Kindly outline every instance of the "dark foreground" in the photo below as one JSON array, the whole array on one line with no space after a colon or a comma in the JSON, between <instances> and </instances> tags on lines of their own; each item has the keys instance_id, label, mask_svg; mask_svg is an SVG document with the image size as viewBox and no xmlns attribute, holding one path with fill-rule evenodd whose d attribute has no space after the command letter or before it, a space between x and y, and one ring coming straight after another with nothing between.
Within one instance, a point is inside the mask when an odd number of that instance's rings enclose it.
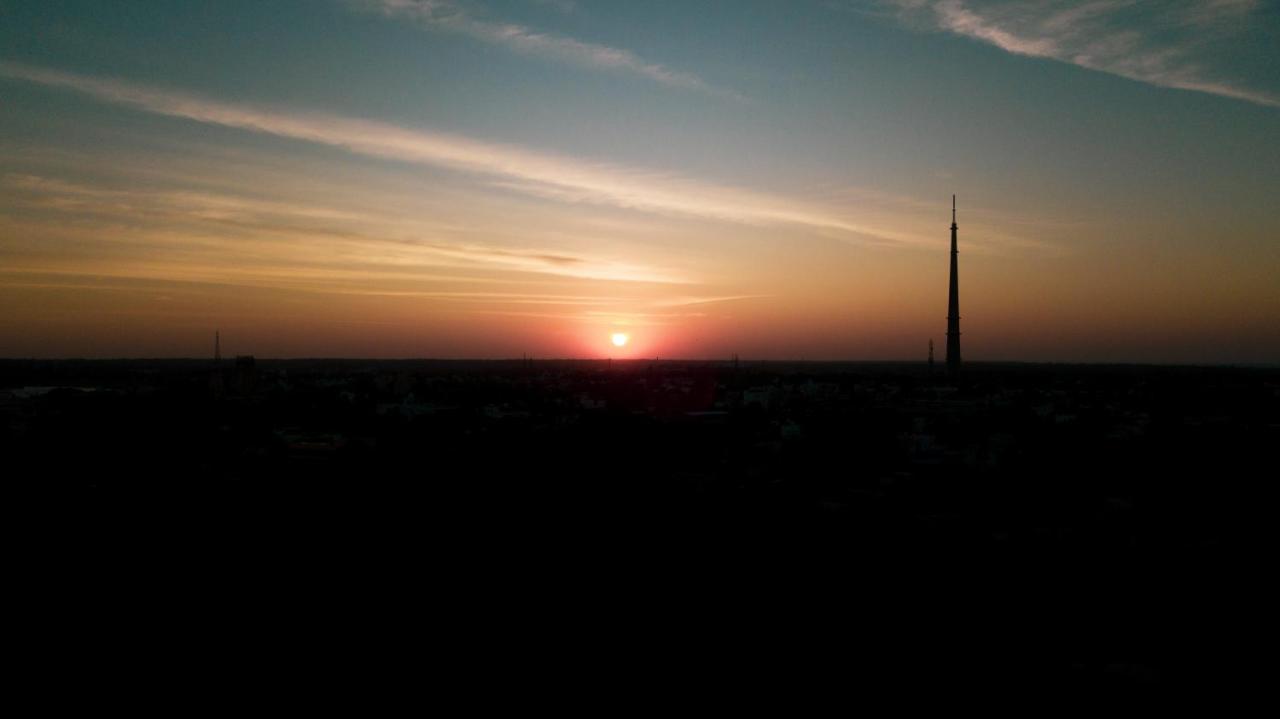
<instances>
[{"instance_id":1,"label":"dark foreground","mask_svg":"<svg viewBox=\"0 0 1280 719\"><path fill-rule=\"evenodd\" d=\"M36 577L33 593L57 618L50 631L121 641L147 627L172 651L237 642L242 654L359 645L371 663L406 653L436 679L472 688L476 702L510 691L550 697L604 688L620 701L662 687L737 677L739 697L787 678L844 697L885 684L927 693L943 685L1031 688L1047 701L1094 689L1163 692L1256 685L1265 675L1254 608L1273 566L1262 549L1275 447L1280 446L1280 371L1258 369L973 365L957 387L919 365L635 362L399 362L226 361L218 374L208 361L0 361L0 440L12 506L32 525L17 541Z\"/></svg>"}]
</instances>

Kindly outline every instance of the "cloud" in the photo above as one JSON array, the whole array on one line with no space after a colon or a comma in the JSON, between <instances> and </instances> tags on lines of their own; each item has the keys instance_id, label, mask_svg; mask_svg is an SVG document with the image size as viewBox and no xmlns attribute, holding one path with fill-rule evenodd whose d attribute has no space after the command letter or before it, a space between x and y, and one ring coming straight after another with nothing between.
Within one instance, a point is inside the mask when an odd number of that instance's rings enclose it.
<instances>
[{"instance_id":1,"label":"cloud","mask_svg":"<svg viewBox=\"0 0 1280 719\"><path fill-rule=\"evenodd\" d=\"M705 296L678 296L657 301L653 304L658 307L683 307L736 301L750 299L763 299L771 297L771 295L753 294L749 295Z\"/></svg>"},{"instance_id":2,"label":"cloud","mask_svg":"<svg viewBox=\"0 0 1280 719\"><path fill-rule=\"evenodd\" d=\"M451 267L551 275L580 279L685 285L689 281L678 273L640 264L540 248L510 248L426 239L396 239L387 223L378 218L329 208L261 200L206 192L107 189L25 174L10 174L0 177L0 186L9 190L9 202L16 206L125 223L126 231L103 221L94 225L93 232L103 240L115 239L116 245L163 249L169 261L159 276L230 269L233 275L239 272L238 263L257 263L261 276L308 281L344 279L352 268L379 278L434 279L420 270L430 267ZM312 273L300 267L299 239L305 239L307 264L318 265ZM229 256L232 267L221 268Z\"/></svg>"},{"instance_id":3,"label":"cloud","mask_svg":"<svg viewBox=\"0 0 1280 719\"><path fill-rule=\"evenodd\" d=\"M356 6L371 8L389 17L406 18L432 30L461 34L524 54L539 56L587 68L631 73L670 87L701 92L741 100L742 96L735 92L715 87L693 74L676 71L659 64L646 61L630 51L534 30L523 25L477 19L450 0L365 0Z\"/></svg>"},{"instance_id":4,"label":"cloud","mask_svg":"<svg viewBox=\"0 0 1280 719\"><path fill-rule=\"evenodd\" d=\"M429 130L412 130L373 121L330 115L277 111L151 88L130 83L10 63L0 62L0 76L81 92L99 100L129 106L158 114L336 147L365 156L445 168L481 176L510 190L560 201L597 204L667 215L757 225L788 225L805 227L845 239L917 244L928 243L928 239L856 223L830 208L790 198L689 179L673 174L592 162Z\"/></svg>"},{"instance_id":5,"label":"cloud","mask_svg":"<svg viewBox=\"0 0 1280 719\"><path fill-rule=\"evenodd\" d=\"M1216 47L1245 31L1258 4L1253 0L1183 0L1165 3L1139 3L1134 0L1095 0L1083 3L1064 0L975 2L963 0L888 0L902 20L986 42L1011 53L1056 60L1158 86L1201 92L1280 108L1280 95L1246 86L1211 71Z\"/></svg>"},{"instance_id":6,"label":"cloud","mask_svg":"<svg viewBox=\"0 0 1280 719\"><path fill-rule=\"evenodd\" d=\"M127 172L104 182L75 181L29 172L0 173L0 235L16 239L4 249L6 267L0 273L0 289L69 290L127 292L150 296L160 289L186 295L206 287L237 287L343 296L421 300L437 312L540 316L591 323L648 317L647 325L690 315L689 308L767 297L763 295L721 293L678 270L581 251L533 245L500 246L417 234L399 218L357 209L362 203L323 205L285 197L254 183L236 189L240 194L206 189L195 191Z\"/></svg>"},{"instance_id":7,"label":"cloud","mask_svg":"<svg viewBox=\"0 0 1280 719\"><path fill-rule=\"evenodd\" d=\"M934 5L941 27L956 33L980 39L1012 53L1041 57L1052 57L1057 50L1053 41L1046 39L1028 39L1019 37L988 22L978 15L965 8L960 2L953 0L945 0Z\"/></svg>"}]
</instances>

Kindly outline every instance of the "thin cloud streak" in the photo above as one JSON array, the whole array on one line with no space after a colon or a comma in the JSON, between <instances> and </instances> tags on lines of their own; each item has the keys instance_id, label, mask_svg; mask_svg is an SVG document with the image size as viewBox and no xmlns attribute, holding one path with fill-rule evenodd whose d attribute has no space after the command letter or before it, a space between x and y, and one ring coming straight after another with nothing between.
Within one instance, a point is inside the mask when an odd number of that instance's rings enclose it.
<instances>
[{"instance_id":1,"label":"thin cloud streak","mask_svg":"<svg viewBox=\"0 0 1280 719\"><path fill-rule=\"evenodd\" d=\"M1154 7L1129 0L1097 0L1093 2L985 3L980 8L963 0L888 0L905 20L982 41L1014 54L1051 59L1153 85L1205 93L1280 108L1280 96L1213 77L1196 54L1206 37L1230 37L1249 22L1249 15L1258 5L1250 0L1191 0ZM1139 13L1157 13L1163 39L1156 39L1157 32L1144 32L1156 23Z\"/></svg>"},{"instance_id":2,"label":"thin cloud streak","mask_svg":"<svg viewBox=\"0 0 1280 719\"><path fill-rule=\"evenodd\" d=\"M985 41L1012 53L1040 57L1053 57L1058 49L1051 40L1021 38L990 23L955 0L945 0L934 5L940 26L952 32Z\"/></svg>"},{"instance_id":3,"label":"thin cloud streak","mask_svg":"<svg viewBox=\"0 0 1280 719\"><path fill-rule=\"evenodd\" d=\"M749 295L711 296L677 297L655 301L654 306L659 307L683 307L728 302L751 299L767 299L773 295L751 294Z\"/></svg>"},{"instance_id":4,"label":"thin cloud streak","mask_svg":"<svg viewBox=\"0 0 1280 719\"><path fill-rule=\"evenodd\" d=\"M794 225L840 233L848 239L868 238L893 243L928 244L932 240L857 224L829 210L792 199L691 180L672 174L594 163L433 131L408 129L372 121L320 114L284 113L151 88L112 79L99 78L0 61L0 76L81 92L102 101L129 106L158 114L336 147L365 156L438 167L495 178L502 186L531 195L569 202L584 202L655 213L755 225Z\"/></svg>"},{"instance_id":5,"label":"thin cloud streak","mask_svg":"<svg viewBox=\"0 0 1280 719\"><path fill-rule=\"evenodd\" d=\"M348 268L361 261L369 272L385 278L390 271L428 267L462 267L552 275L581 279L670 284L688 283L680 274L638 264L541 248L508 248L425 239L400 239L375 234L379 229L376 219L332 209L204 193L102 189L39 176L10 174L0 177L0 186L9 188L16 205L74 215L123 218L128 227L118 231L108 224L97 224L91 232L102 241L110 240L117 246L164 247L167 254L200 252L202 263L220 263L229 252L227 239L235 237L240 248L235 265L244 263L248 252L260 261L271 261L289 274L298 269L299 238L307 241L308 256L331 257L336 263L332 270ZM319 228L310 222L318 217L333 220L348 220L365 229Z\"/></svg>"},{"instance_id":6,"label":"thin cloud streak","mask_svg":"<svg viewBox=\"0 0 1280 719\"><path fill-rule=\"evenodd\" d=\"M670 87L701 92L741 100L742 96L736 92L714 87L695 75L670 69L662 65L646 61L630 51L562 36L540 32L518 24L478 20L450 0L366 0L358 5L373 8L389 17L408 19L430 29L460 34L503 47L519 53L545 57L581 67L631 73Z\"/></svg>"}]
</instances>

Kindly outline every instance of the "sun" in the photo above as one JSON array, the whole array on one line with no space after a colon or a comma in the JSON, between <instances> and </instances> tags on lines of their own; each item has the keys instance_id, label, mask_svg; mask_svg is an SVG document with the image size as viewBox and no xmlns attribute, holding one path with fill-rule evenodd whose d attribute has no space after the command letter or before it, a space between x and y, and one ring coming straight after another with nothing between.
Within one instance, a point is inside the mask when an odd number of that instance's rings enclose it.
<instances>
[{"instance_id":1,"label":"sun","mask_svg":"<svg viewBox=\"0 0 1280 719\"><path fill-rule=\"evenodd\" d=\"M629 336L625 333L612 333L611 338L612 344L617 347L623 347L629 342Z\"/></svg>"}]
</instances>

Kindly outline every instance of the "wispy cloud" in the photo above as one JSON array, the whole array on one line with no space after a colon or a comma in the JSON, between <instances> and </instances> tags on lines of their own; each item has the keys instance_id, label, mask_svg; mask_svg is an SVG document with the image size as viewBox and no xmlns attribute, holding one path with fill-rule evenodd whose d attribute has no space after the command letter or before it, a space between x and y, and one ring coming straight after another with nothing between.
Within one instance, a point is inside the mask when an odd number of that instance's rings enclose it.
<instances>
[{"instance_id":1,"label":"wispy cloud","mask_svg":"<svg viewBox=\"0 0 1280 719\"><path fill-rule=\"evenodd\" d=\"M662 307L682 307L720 303L751 299L762 299L770 297L770 295L753 294L748 295L702 296L682 296L663 299L655 302L655 306Z\"/></svg>"},{"instance_id":2,"label":"wispy cloud","mask_svg":"<svg viewBox=\"0 0 1280 719\"><path fill-rule=\"evenodd\" d=\"M163 291L192 304L200 293L227 291L285 291L301 306L324 300L298 299L321 295L402 300L439 314L471 314L552 318L579 324L664 324L694 315L688 309L766 296L726 292L726 287L701 283L688 273L630 255L625 261L595 248L577 249L536 244L537 230L504 239L504 245L447 238L451 235L484 237L488 232L420 233L408 218L365 212L360 201L324 204L323 199L263 185L251 177L237 190L187 189L202 178L148 178L124 168L104 178L71 180L27 171L0 174L0 236L14 240L0 248L5 267L0 273L0 289L98 291L127 294L141 302Z\"/></svg>"},{"instance_id":3,"label":"wispy cloud","mask_svg":"<svg viewBox=\"0 0 1280 719\"><path fill-rule=\"evenodd\" d=\"M1247 86L1211 69L1214 59L1206 48L1211 41L1217 46L1244 30L1258 6L1257 0L1180 0L1158 3L1139 3L1134 0L1095 0L1083 3L1066 0L1044 0L1037 2L950 0L888 0L905 21L977 39L1014 54L1048 58L1158 86L1201 92L1280 108L1280 94Z\"/></svg>"},{"instance_id":4,"label":"wispy cloud","mask_svg":"<svg viewBox=\"0 0 1280 719\"><path fill-rule=\"evenodd\" d=\"M367 120L328 115L278 111L220 101L108 79L0 62L0 76L81 92L102 101L134 107L152 113L338 147L360 155L445 168L477 175L508 189L559 201L597 204L661 214L757 225L793 225L835 234L845 239L918 244L929 242L925 238L854 222L835 209L801 200L685 178L674 174L591 162L429 130L413 130Z\"/></svg>"},{"instance_id":5,"label":"wispy cloud","mask_svg":"<svg viewBox=\"0 0 1280 719\"><path fill-rule=\"evenodd\" d=\"M429 29L459 34L504 47L516 52L543 57L583 67L630 73L670 87L698 91L742 100L738 93L713 86L694 74L674 70L657 63L647 61L628 50L538 31L523 25L479 19L451 0L358 0L356 7L371 8L387 16L408 19ZM573 6L555 3L563 11L571 10Z\"/></svg>"},{"instance_id":6,"label":"wispy cloud","mask_svg":"<svg viewBox=\"0 0 1280 719\"><path fill-rule=\"evenodd\" d=\"M1042 38L1024 38L1005 30L972 11L956 0L944 0L934 5L940 25L950 31L982 40L1013 53L1026 55L1046 57L1052 56L1056 49L1055 43L1051 40Z\"/></svg>"},{"instance_id":7,"label":"wispy cloud","mask_svg":"<svg viewBox=\"0 0 1280 719\"><path fill-rule=\"evenodd\" d=\"M241 275L314 284L347 279L353 269L367 277L386 279L440 279L423 271L432 268L459 268L550 275L580 279L672 284L683 284L689 281L678 273L632 262L553 249L497 247L485 244L448 242L430 238L398 237L385 221L347 211L204 192L107 189L30 175L11 174L0 177L0 186L8 190L10 205L56 211L62 214L128 223L119 230L109 222L96 223L92 229L99 240L148 249L159 276L185 275L195 271L230 277ZM305 238L305 253L297 244Z\"/></svg>"}]
</instances>

